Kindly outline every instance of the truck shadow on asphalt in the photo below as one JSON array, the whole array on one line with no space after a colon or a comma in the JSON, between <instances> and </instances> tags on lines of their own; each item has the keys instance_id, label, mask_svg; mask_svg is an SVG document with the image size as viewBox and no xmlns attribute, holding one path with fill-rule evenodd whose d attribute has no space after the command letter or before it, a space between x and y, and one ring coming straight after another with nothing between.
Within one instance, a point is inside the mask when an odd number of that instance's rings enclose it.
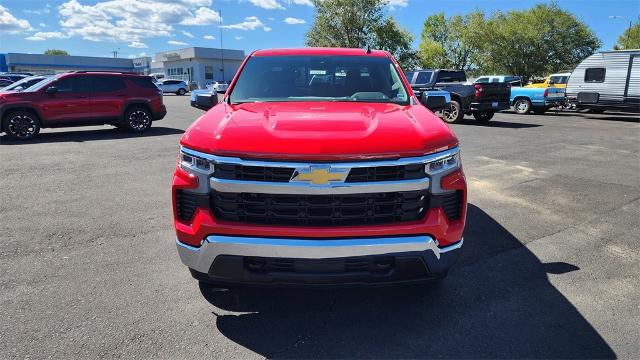
<instances>
[{"instance_id":1,"label":"truck shadow on asphalt","mask_svg":"<svg viewBox=\"0 0 640 360\"><path fill-rule=\"evenodd\" d=\"M24 145L44 143L75 142L83 142L103 140L109 140L135 138L151 137L182 134L185 130L165 127L152 127L144 133L138 134L114 128L103 128L92 130L83 130L52 132L46 132L46 129L33 139L24 141L10 139L7 135L0 136L0 145Z\"/></svg>"},{"instance_id":2,"label":"truck shadow on asphalt","mask_svg":"<svg viewBox=\"0 0 640 360\"><path fill-rule=\"evenodd\" d=\"M615 354L605 341L581 314L548 280L548 273L557 276L573 271L579 271L578 267L565 263L543 263L516 238L480 208L470 204L463 256L444 282L428 285L369 288L331 289L248 289L223 290L201 285L201 293L214 306L215 324L218 330L229 339L263 356L271 358L421 358L615 358Z\"/></svg>"}]
</instances>

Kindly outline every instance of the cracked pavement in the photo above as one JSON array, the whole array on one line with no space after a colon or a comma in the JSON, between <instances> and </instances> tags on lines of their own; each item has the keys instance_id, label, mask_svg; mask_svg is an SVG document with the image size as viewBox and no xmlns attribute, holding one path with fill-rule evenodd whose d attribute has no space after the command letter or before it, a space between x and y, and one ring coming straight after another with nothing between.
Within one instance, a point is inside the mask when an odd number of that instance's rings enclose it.
<instances>
[{"instance_id":1,"label":"cracked pavement","mask_svg":"<svg viewBox=\"0 0 640 360\"><path fill-rule=\"evenodd\" d=\"M0 358L50 357L55 358L101 357L182 358L478 358L639 358L640 289L640 127L638 117L571 113L523 116L500 113L485 127L470 121L452 127L460 138L469 186L469 210L463 257L444 282L427 286L368 288L223 290L200 286L180 263L174 245L169 188L181 133L202 112L188 106L189 97L165 96L169 115L140 138L106 127L45 129L38 140L19 144L0 137L2 180L0 270Z\"/></svg>"}]
</instances>

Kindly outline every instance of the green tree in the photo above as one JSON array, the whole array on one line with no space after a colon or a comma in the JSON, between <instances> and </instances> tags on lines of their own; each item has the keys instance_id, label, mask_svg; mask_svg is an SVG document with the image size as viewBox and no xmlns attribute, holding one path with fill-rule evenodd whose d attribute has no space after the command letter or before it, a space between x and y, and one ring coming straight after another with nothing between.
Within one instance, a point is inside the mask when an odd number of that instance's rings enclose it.
<instances>
[{"instance_id":1,"label":"green tree","mask_svg":"<svg viewBox=\"0 0 640 360\"><path fill-rule=\"evenodd\" d=\"M494 13L489 20L485 29L486 41L484 41L483 70L487 72L504 73L522 76L525 82L533 76L543 76L549 73L572 69L582 60L593 53L601 46L601 42L587 26L570 13L559 8L556 3L549 4L539 4L527 10Z\"/></svg>"},{"instance_id":2,"label":"green tree","mask_svg":"<svg viewBox=\"0 0 640 360\"><path fill-rule=\"evenodd\" d=\"M306 35L306 45L316 47L339 47L362 48L368 45L373 48L390 51L404 68L411 68L415 66L416 55L411 46L414 37L405 30L391 17L387 17L385 7L387 0L313 0L316 11L314 22Z\"/></svg>"},{"instance_id":3,"label":"green tree","mask_svg":"<svg viewBox=\"0 0 640 360\"><path fill-rule=\"evenodd\" d=\"M614 50L635 49L640 49L640 22L638 22L629 28L619 37L617 42L614 46Z\"/></svg>"},{"instance_id":4,"label":"green tree","mask_svg":"<svg viewBox=\"0 0 640 360\"><path fill-rule=\"evenodd\" d=\"M468 70L474 67L479 67L482 59L484 37L486 22L484 13L477 10L463 16L458 15L447 18L441 13L427 17L424 23L418 53L420 63L423 67L434 68L450 68Z\"/></svg>"},{"instance_id":5,"label":"green tree","mask_svg":"<svg viewBox=\"0 0 640 360\"><path fill-rule=\"evenodd\" d=\"M67 51L63 50L55 49L49 49L44 52L44 55L55 55L64 56L68 56L70 55Z\"/></svg>"}]
</instances>

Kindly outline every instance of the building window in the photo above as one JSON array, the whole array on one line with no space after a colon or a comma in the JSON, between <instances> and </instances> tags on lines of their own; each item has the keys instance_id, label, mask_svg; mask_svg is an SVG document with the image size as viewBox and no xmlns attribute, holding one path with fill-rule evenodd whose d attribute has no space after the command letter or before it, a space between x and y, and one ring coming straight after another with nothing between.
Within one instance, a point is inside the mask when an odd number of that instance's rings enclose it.
<instances>
[{"instance_id":1,"label":"building window","mask_svg":"<svg viewBox=\"0 0 640 360\"><path fill-rule=\"evenodd\" d=\"M213 80L213 75L214 69L213 71L213 66L205 66L205 80Z\"/></svg>"},{"instance_id":2,"label":"building window","mask_svg":"<svg viewBox=\"0 0 640 360\"><path fill-rule=\"evenodd\" d=\"M590 69L586 69L585 74L584 81L587 82L604 82L606 72L606 68L588 68Z\"/></svg>"}]
</instances>

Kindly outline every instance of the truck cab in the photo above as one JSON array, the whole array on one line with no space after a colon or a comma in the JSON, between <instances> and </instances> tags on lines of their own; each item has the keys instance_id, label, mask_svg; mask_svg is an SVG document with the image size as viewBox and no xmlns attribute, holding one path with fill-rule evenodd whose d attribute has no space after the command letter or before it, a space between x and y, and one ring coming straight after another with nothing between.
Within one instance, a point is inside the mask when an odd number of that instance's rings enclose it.
<instances>
[{"instance_id":1,"label":"truck cab","mask_svg":"<svg viewBox=\"0 0 640 360\"><path fill-rule=\"evenodd\" d=\"M551 87L565 89L567 85L569 77L570 77L571 73L567 72L568 73L560 73L552 74L545 78L545 79L542 83L538 83L530 84L523 87L527 88L549 88Z\"/></svg>"}]
</instances>

